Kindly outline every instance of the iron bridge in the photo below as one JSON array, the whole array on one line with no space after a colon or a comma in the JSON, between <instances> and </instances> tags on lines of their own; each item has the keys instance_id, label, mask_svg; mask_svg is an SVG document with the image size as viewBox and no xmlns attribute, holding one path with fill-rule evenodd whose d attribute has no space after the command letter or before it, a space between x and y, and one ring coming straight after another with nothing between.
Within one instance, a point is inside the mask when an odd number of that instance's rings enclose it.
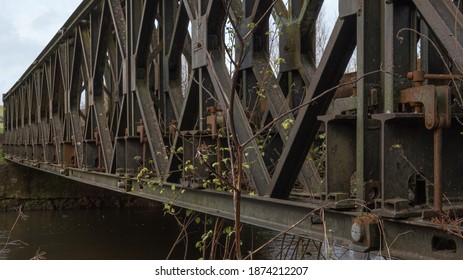
<instances>
[{"instance_id":1,"label":"iron bridge","mask_svg":"<svg viewBox=\"0 0 463 280\"><path fill-rule=\"evenodd\" d=\"M5 127L3 151L8 161L100 187L144 197L231 219L235 216L231 188L242 188L241 217L244 222L280 231L291 228L291 233L323 241L327 237L335 243L361 252L382 251L401 258L463 259L463 245L461 221L463 191L462 113L463 17L460 1L442 0L339 0L339 16L330 35L322 33L317 22L323 0L276 0L197 0L85 0L81 4L19 80L3 97ZM328 43L317 57L318 43L324 34ZM345 74L352 57L356 65L356 73ZM244 174L236 183L236 172L242 167Z\"/></svg>"}]
</instances>

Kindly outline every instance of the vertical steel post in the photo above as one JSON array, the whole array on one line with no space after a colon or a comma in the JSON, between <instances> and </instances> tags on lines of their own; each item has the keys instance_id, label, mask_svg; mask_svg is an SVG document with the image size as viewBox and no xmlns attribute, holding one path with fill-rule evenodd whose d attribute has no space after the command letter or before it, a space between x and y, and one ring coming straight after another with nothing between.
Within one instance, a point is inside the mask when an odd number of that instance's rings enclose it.
<instances>
[{"instance_id":1,"label":"vertical steel post","mask_svg":"<svg viewBox=\"0 0 463 280\"><path fill-rule=\"evenodd\" d=\"M437 212L442 212L442 141L443 129L444 128L440 127L434 130L434 210Z\"/></svg>"},{"instance_id":2,"label":"vertical steel post","mask_svg":"<svg viewBox=\"0 0 463 280\"><path fill-rule=\"evenodd\" d=\"M358 82L356 83L357 101L356 142L356 198L364 200L364 182L371 181L377 181L379 178L379 167L377 160L379 153L377 149L379 146L379 138L373 136L373 131L368 128L373 122L369 116L369 101L372 90L378 87L380 83L380 73L369 73L381 69L381 59L375 59L381 56L381 41L376 39L373 35L381 33L381 27L380 23L377 19L381 16L380 11L380 3L376 1L361 0L359 3L359 14L357 18L357 76ZM380 127L377 123L373 126Z\"/></svg>"}]
</instances>

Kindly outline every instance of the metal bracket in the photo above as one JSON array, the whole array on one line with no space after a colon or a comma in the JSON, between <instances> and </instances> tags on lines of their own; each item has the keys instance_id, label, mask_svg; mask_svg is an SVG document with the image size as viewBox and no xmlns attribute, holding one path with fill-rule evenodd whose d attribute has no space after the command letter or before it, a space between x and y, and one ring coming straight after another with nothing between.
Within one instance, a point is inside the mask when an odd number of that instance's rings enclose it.
<instances>
[{"instance_id":1,"label":"metal bracket","mask_svg":"<svg viewBox=\"0 0 463 280\"><path fill-rule=\"evenodd\" d=\"M422 106L424 109L425 125L427 129L436 129L440 127L450 127L450 88L446 86L423 85L423 86L408 88L400 91L400 96L399 103L406 104L410 104L415 107L415 112L419 113Z\"/></svg>"}]
</instances>

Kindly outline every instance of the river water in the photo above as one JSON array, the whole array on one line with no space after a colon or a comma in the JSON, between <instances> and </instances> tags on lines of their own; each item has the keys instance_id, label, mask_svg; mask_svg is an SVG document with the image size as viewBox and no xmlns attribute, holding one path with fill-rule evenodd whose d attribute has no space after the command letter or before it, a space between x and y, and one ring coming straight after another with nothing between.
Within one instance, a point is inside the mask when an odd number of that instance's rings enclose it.
<instances>
[{"instance_id":1,"label":"river water","mask_svg":"<svg viewBox=\"0 0 463 280\"><path fill-rule=\"evenodd\" d=\"M165 214L158 209L143 209L134 208L130 209L108 209L31 211L24 213L28 219L18 218L18 212L6 212L0 213L0 259L30 259L36 257L57 260L115 260L119 259L128 260L161 260L166 259L179 233L179 228L173 217ZM200 251L195 247L195 243L200 240L203 228L194 224L190 230L187 259L199 259L201 255ZM263 236L270 232L260 229L246 227L243 233L247 247L257 245L263 242ZM184 247L183 243L173 251L170 259L184 259ZM264 251L255 256L261 258L267 258Z\"/></svg>"},{"instance_id":2,"label":"river water","mask_svg":"<svg viewBox=\"0 0 463 280\"><path fill-rule=\"evenodd\" d=\"M166 215L158 209L133 209L106 209L26 211L27 220L18 219L18 212L6 212L0 213L0 259L19 260L30 259L36 257L45 259L60 260L165 260L180 230L172 216ZM323 247L313 241L303 240L290 236L282 236L252 257L256 259L322 259L331 258L356 259L364 257L342 248L334 248L333 254L329 256L323 255ZM243 232L244 247L242 252L247 252L252 248L256 248L276 235L275 232L253 227L246 227ZM190 230L187 259L199 259L201 255L200 251L195 247L195 243L201 239L202 227L198 226ZM184 259L184 245L177 247L169 259Z\"/></svg>"},{"instance_id":3,"label":"river water","mask_svg":"<svg viewBox=\"0 0 463 280\"><path fill-rule=\"evenodd\" d=\"M175 222L171 217L167 217L153 209L93 209L89 210L71 210L37 211L26 212L27 220L19 219L12 231L9 244L0 256L0 259L29 259L35 256L38 251L45 253L44 258L57 260L66 259L72 259L76 260L85 259L89 260L110 259L165 259L176 237L174 231L176 227ZM0 243L4 244L18 216L17 212L0 213Z\"/></svg>"}]
</instances>

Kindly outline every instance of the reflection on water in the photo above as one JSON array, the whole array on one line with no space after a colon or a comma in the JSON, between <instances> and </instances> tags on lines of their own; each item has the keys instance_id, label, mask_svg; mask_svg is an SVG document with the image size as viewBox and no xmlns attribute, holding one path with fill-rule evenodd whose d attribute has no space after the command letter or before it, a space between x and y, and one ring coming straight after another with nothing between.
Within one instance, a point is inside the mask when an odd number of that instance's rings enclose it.
<instances>
[{"instance_id":1,"label":"reflection on water","mask_svg":"<svg viewBox=\"0 0 463 280\"><path fill-rule=\"evenodd\" d=\"M0 213L0 259L30 259L34 257L58 260L66 259L105 260L121 259L130 260L141 260L145 259L162 260L166 258L179 233L179 228L175 221L170 215L166 215L157 209L93 209L89 210L70 210L36 211L26 212L27 220L19 219L17 223L18 213L14 212ZM326 246L315 241L287 235L282 235L251 257L255 259L364 259L365 255L334 246ZM244 243L243 250L244 255L274 237L278 233L254 227L245 227L242 238ZM201 240L202 226L195 229L190 229L188 254L186 259L199 259L201 254L195 246L196 241ZM177 247L170 259L184 259L184 245ZM9 239L9 244L3 249L13 226L14 228Z\"/></svg>"}]
</instances>

